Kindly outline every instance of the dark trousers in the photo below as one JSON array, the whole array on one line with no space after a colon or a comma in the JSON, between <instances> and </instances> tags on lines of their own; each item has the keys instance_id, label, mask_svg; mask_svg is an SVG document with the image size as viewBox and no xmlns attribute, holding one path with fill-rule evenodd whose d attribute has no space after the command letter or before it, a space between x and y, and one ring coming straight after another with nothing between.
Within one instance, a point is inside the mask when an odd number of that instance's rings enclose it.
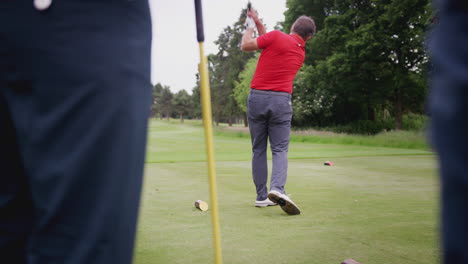
<instances>
[{"instance_id":1,"label":"dark trousers","mask_svg":"<svg viewBox=\"0 0 468 264\"><path fill-rule=\"evenodd\" d=\"M131 263L142 181L151 90L150 69L151 24L147 0L95 0L89 1L67 0L54 0L50 8L41 12L34 9L32 0L0 1L0 263L59 264Z\"/></svg>"},{"instance_id":2,"label":"dark trousers","mask_svg":"<svg viewBox=\"0 0 468 264\"><path fill-rule=\"evenodd\" d=\"M288 152L292 114L291 97L289 93L256 90L252 89L249 95L247 103L249 128L251 136L252 146L252 170L253 180L256 187L257 196L256 200L260 201L266 199L268 194L267 183L268 178L267 155L267 144L269 139L272 156L272 170L270 186L270 190L275 190L285 194L285 186L287 178L288 160Z\"/></svg>"},{"instance_id":3,"label":"dark trousers","mask_svg":"<svg viewBox=\"0 0 468 264\"><path fill-rule=\"evenodd\" d=\"M442 233L443 263L449 264L456 263L468 263L468 33L468 8L466 8L466 1L455 1L441 1L439 24L431 37L431 50L434 68L430 98L430 111L432 118L431 128L432 140L439 157L442 190L441 194L442 200Z\"/></svg>"}]
</instances>

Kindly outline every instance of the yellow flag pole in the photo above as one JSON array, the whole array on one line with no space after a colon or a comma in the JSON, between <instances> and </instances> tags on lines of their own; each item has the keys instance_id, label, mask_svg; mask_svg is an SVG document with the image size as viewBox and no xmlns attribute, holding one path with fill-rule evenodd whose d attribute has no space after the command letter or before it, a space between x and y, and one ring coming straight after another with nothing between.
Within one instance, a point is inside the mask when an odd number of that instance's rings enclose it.
<instances>
[{"instance_id":1,"label":"yellow flag pole","mask_svg":"<svg viewBox=\"0 0 468 264\"><path fill-rule=\"evenodd\" d=\"M203 20L201 0L195 0L195 7L197 30L197 40L199 44L200 58L199 70L200 74L200 87L202 110L202 114L204 122L204 126L206 147L208 167L209 185L211 204L211 210L213 233L213 240L215 263L218 264L222 264L222 255L220 235L220 230L218 209L216 177L215 166L212 121L211 101L207 64L207 59L204 55L204 41Z\"/></svg>"}]
</instances>

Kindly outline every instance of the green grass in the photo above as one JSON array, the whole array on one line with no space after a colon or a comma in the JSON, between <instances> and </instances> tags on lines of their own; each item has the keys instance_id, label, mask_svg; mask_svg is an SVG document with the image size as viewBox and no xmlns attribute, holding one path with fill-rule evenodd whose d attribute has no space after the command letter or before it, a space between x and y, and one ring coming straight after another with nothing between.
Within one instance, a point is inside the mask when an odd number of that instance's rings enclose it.
<instances>
[{"instance_id":1,"label":"green grass","mask_svg":"<svg viewBox=\"0 0 468 264\"><path fill-rule=\"evenodd\" d=\"M321 131L311 129L309 130L294 130L291 135L291 142L301 142L314 143L331 144L350 145L373 146L397 148L414 149L429 150L430 148L426 138L425 132L421 131L394 131L382 132L374 136L352 135ZM238 129L234 130L225 127L216 128L216 135L221 136L246 138L250 138L248 131L244 129L242 130Z\"/></svg>"},{"instance_id":2,"label":"green grass","mask_svg":"<svg viewBox=\"0 0 468 264\"><path fill-rule=\"evenodd\" d=\"M290 146L290 158L287 191L303 212L298 216L287 216L279 207L259 208L254 207L255 192L250 173L250 138L229 134L215 136L216 160L221 231L224 263L309 263L313 264L338 263L347 258L353 258L363 263L439 263L437 226L438 212L438 183L434 154L424 149L412 149L346 144L321 144L293 141ZM181 125L176 122L157 121L151 123L144 186L135 255L135 264L154 263L213 263L211 218L209 212L198 211L193 204L198 198L209 202L207 171L203 133L203 129L197 122ZM334 161L335 167L322 166L325 160Z\"/></svg>"},{"instance_id":3,"label":"green grass","mask_svg":"<svg viewBox=\"0 0 468 264\"><path fill-rule=\"evenodd\" d=\"M331 143L347 145L353 145L374 146L387 147L411 149L418 149L427 150L429 149L424 133L411 131L391 131L380 133L374 136L350 135L343 134L317 135L312 134L310 135L305 135L297 133L293 133L291 140L295 142L324 143Z\"/></svg>"}]
</instances>

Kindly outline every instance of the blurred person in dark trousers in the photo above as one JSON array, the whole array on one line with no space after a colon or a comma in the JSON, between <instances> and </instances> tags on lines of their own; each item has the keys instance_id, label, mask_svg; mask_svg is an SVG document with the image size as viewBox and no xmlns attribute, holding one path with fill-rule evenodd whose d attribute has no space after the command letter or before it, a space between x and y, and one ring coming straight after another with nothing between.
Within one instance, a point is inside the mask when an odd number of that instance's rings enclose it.
<instances>
[{"instance_id":1,"label":"blurred person in dark trousers","mask_svg":"<svg viewBox=\"0 0 468 264\"><path fill-rule=\"evenodd\" d=\"M433 145L438 154L441 179L442 217L442 241L443 263L447 264L462 263L468 263L468 115L468 2L463 0L440 0L435 3L438 10L438 23L430 37L430 50L434 66L431 78L431 91L429 99L429 103L431 118L431 137Z\"/></svg>"},{"instance_id":2,"label":"blurred person in dark trousers","mask_svg":"<svg viewBox=\"0 0 468 264\"><path fill-rule=\"evenodd\" d=\"M151 92L150 72L151 24L148 0L1 0L0 5L0 263L16 264L129 264L132 259L142 180Z\"/></svg>"}]
</instances>

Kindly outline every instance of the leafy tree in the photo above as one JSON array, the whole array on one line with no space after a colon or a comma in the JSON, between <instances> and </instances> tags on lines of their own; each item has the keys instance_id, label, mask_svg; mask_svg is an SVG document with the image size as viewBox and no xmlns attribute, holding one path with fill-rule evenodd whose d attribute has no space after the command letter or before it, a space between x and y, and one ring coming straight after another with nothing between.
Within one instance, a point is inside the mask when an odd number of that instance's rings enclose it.
<instances>
[{"instance_id":1,"label":"leafy tree","mask_svg":"<svg viewBox=\"0 0 468 264\"><path fill-rule=\"evenodd\" d=\"M173 106L172 102L173 94L170 89L169 86L163 86L163 88L161 92L161 113L164 113L167 120L169 120L169 119L171 115L171 111L173 110Z\"/></svg>"},{"instance_id":2,"label":"leafy tree","mask_svg":"<svg viewBox=\"0 0 468 264\"><path fill-rule=\"evenodd\" d=\"M335 0L288 0L286 4L287 5L287 9L285 13L285 19L281 26L285 32L289 32L294 22L299 16L304 15L312 17L315 22L317 31L324 29L324 22L327 17L337 12ZM326 48L325 50L321 47L327 47L321 45L316 41L310 41L306 46L306 57L305 64L313 65L319 59L324 57L328 54Z\"/></svg>"},{"instance_id":3,"label":"leafy tree","mask_svg":"<svg viewBox=\"0 0 468 264\"><path fill-rule=\"evenodd\" d=\"M244 68L245 64L249 58L253 57L255 53L247 53L240 50L240 44L244 29L244 25L246 10L244 9L239 17L238 21L231 26L226 27L215 42L218 46L218 53L214 55L209 55L209 68L211 77L212 98L214 118L217 124L224 118L231 126L234 119L242 113L233 95L233 92L236 82L238 82L239 74Z\"/></svg>"},{"instance_id":4,"label":"leafy tree","mask_svg":"<svg viewBox=\"0 0 468 264\"><path fill-rule=\"evenodd\" d=\"M172 104L174 108L175 111L179 114L181 122L182 124L184 121L184 116L188 114L191 107L192 99L191 101L191 96L185 90L181 90L175 94L172 100Z\"/></svg>"},{"instance_id":5,"label":"leafy tree","mask_svg":"<svg viewBox=\"0 0 468 264\"><path fill-rule=\"evenodd\" d=\"M285 20L283 23L283 27L288 33L296 18L302 15L307 15L313 18L316 24L318 30L322 29L324 22L325 18L333 12L334 0L288 0L286 5L287 9L285 13Z\"/></svg>"},{"instance_id":6,"label":"leafy tree","mask_svg":"<svg viewBox=\"0 0 468 264\"><path fill-rule=\"evenodd\" d=\"M201 99L200 88L198 84L192 89L191 104L191 112L192 118L201 118L202 113L201 104Z\"/></svg>"},{"instance_id":7,"label":"leafy tree","mask_svg":"<svg viewBox=\"0 0 468 264\"><path fill-rule=\"evenodd\" d=\"M246 103L251 87L250 87L253 76L255 72L258 61L258 55L248 60L243 71L239 73L239 81L235 81L235 87L233 93L235 99L237 103L241 110L245 112L247 111L247 107Z\"/></svg>"},{"instance_id":8,"label":"leafy tree","mask_svg":"<svg viewBox=\"0 0 468 264\"><path fill-rule=\"evenodd\" d=\"M427 56L423 47L426 25L431 12L428 0L353 0L315 1L289 0L287 4L292 6L286 14L285 23L302 14L302 10L312 10L310 16L324 14L323 27L313 38L307 48L306 64L311 66L303 69L295 84L295 120L305 125L312 122L324 125L343 124L364 120L375 120L390 110L395 118L395 127L400 128L402 113L407 112L421 112L426 90L424 69L427 63ZM311 7L323 5L320 12ZM296 7L303 5L302 9Z\"/></svg>"},{"instance_id":9,"label":"leafy tree","mask_svg":"<svg viewBox=\"0 0 468 264\"><path fill-rule=\"evenodd\" d=\"M331 72L328 64L321 64L315 67L306 64L299 72L296 77L293 98L293 125L306 126L311 122L320 125L327 125L333 114L332 110L336 100L336 96L330 92L329 87L331 81L333 81ZM310 85L309 82L314 76L322 76L326 77L322 79L316 79L314 85Z\"/></svg>"},{"instance_id":10,"label":"leafy tree","mask_svg":"<svg viewBox=\"0 0 468 264\"><path fill-rule=\"evenodd\" d=\"M258 55L248 60L243 71L239 73L239 81L235 81L235 87L233 91L233 96L237 103L237 104L243 113L244 122L244 126L248 127L247 112L247 100L251 87L250 87L253 76L255 72L258 61Z\"/></svg>"},{"instance_id":11,"label":"leafy tree","mask_svg":"<svg viewBox=\"0 0 468 264\"><path fill-rule=\"evenodd\" d=\"M383 10L382 15L379 17L380 29L385 30L387 34L382 34L383 54L387 58L386 62L390 69L388 79L391 79L393 84L390 99L393 104L393 110L395 114L396 128L400 130L402 122L402 115L408 111L416 111L420 109L425 97L426 87L425 81L426 77L424 74L429 60L424 48L425 33L429 26L428 23L432 15L431 4L426 0L410 0L390 1L382 1ZM416 109L410 109L411 103L415 99L420 102Z\"/></svg>"},{"instance_id":12,"label":"leafy tree","mask_svg":"<svg viewBox=\"0 0 468 264\"><path fill-rule=\"evenodd\" d=\"M223 71L219 68L221 68L221 63L219 57L211 53L208 57L208 69L210 73L209 76L210 80L212 112L214 121L216 125L219 125L220 120L223 114L223 107L225 103L226 99L226 89L223 89L224 82Z\"/></svg>"},{"instance_id":13,"label":"leafy tree","mask_svg":"<svg viewBox=\"0 0 468 264\"><path fill-rule=\"evenodd\" d=\"M157 117L158 113L161 117L161 107L160 102L161 98L161 94L163 87L160 83L158 83L152 87L152 99L151 112L151 116Z\"/></svg>"},{"instance_id":14,"label":"leafy tree","mask_svg":"<svg viewBox=\"0 0 468 264\"><path fill-rule=\"evenodd\" d=\"M196 84L197 85L192 88L191 102L191 114L192 118L196 118L201 119L202 115L201 99L200 88L200 77L199 73L195 73L196 80ZM209 61L208 64L209 66ZM210 82L211 84L211 79Z\"/></svg>"}]
</instances>

